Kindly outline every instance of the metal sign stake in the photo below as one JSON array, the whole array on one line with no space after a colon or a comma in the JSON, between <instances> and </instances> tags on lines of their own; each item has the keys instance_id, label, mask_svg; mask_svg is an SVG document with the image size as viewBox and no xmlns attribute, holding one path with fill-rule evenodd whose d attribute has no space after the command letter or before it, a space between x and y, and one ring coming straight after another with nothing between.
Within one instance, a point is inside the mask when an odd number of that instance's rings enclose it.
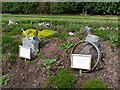
<instances>
[{"instance_id":1,"label":"metal sign stake","mask_svg":"<svg viewBox=\"0 0 120 90\"><path fill-rule=\"evenodd\" d=\"M79 75L82 76L83 74L81 68L79 71Z\"/></svg>"}]
</instances>

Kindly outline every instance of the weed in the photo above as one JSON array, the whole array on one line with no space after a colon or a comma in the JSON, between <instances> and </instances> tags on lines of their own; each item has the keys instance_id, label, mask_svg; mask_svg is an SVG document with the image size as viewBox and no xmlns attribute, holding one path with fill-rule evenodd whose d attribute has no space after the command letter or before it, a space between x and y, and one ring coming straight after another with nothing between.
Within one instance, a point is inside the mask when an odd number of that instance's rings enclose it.
<instances>
[{"instance_id":1,"label":"weed","mask_svg":"<svg viewBox=\"0 0 120 90\"><path fill-rule=\"evenodd\" d=\"M17 25L18 26L16 26L11 30L10 35L16 35L21 34L21 31L22 27L21 27Z\"/></svg>"},{"instance_id":2,"label":"weed","mask_svg":"<svg viewBox=\"0 0 120 90\"><path fill-rule=\"evenodd\" d=\"M12 25L10 26L6 25L2 25L2 32L11 32L11 30L15 27Z\"/></svg>"},{"instance_id":3,"label":"weed","mask_svg":"<svg viewBox=\"0 0 120 90\"><path fill-rule=\"evenodd\" d=\"M6 53L6 49L7 48L3 47L0 49L2 50L2 54L5 54Z\"/></svg>"},{"instance_id":4,"label":"weed","mask_svg":"<svg viewBox=\"0 0 120 90\"><path fill-rule=\"evenodd\" d=\"M10 47L11 45L10 52L12 54L18 54L19 52L19 45L22 43L18 41L15 41L12 43L11 43Z\"/></svg>"},{"instance_id":5,"label":"weed","mask_svg":"<svg viewBox=\"0 0 120 90\"><path fill-rule=\"evenodd\" d=\"M50 69L52 63L53 63L58 60L55 58L47 58L49 59L45 59L41 60L43 61L43 64L42 64L45 69L48 70Z\"/></svg>"},{"instance_id":6,"label":"weed","mask_svg":"<svg viewBox=\"0 0 120 90\"><path fill-rule=\"evenodd\" d=\"M91 80L87 80L83 82L82 87L85 88L100 88L98 89L103 90L103 88L108 88L108 85L105 83L100 79L89 79Z\"/></svg>"},{"instance_id":7,"label":"weed","mask_svg":"<svg viewBox=\"0 0 120 90\"><path fill-rule=\"evenodd\" d=\"M118 42L118 35L116 34L111 35L113 34L109 35L108 35L110 42L116 46L117 46Z\"/></svg>"},{"instance_id":8,"label":"weed","mask_svg":"<svg viewBox=\"0 0 120 90\"><path fill-rule=\"evenodd\" d=\"M11 65L13 65L15 63L16 59L16 55L10 55L9 60Z\"/></svg>"},{"instance_id":9,"label":"weed","mask_svg":"<svg viewBox=\"0 0 120 90\"><path fill-rule=\"evenodd\" d=\"M63 43L60 47L61 49L66 50L70 49L73 45L71 42L66 42L68 43Z\"/></svg>"},{"instance_id":10,"label":"weed","mask_svg":"<svg viewBox=\"0 0 120 90\"><path fill-rule=\"evenodd\" d=\"M69 23L71 24L67 25L67 31L72 32L74 32L80 30L80 26L82 25L74 23Z\"/></svg>"},{"instance_id":11,"label":"weed","mask_svg":"<svg viewBox=\"0 0 120 90\"><path fill-rule=\"evenodd\" d=\"M98 36L102 38L102 39L106 41L110 41L110 43L115 45L116 47L118 43L118 36L116 32L114 32L106 30L92 30L93 33Z\"/></svg>"},{"instance_id":12,"label":"weed","mask_svg":"<svg viewBox=\"0 0 120 90\"><path fill-rule=\"evenodd\" d=\"M46 84L46 88L52 88L50 87L54 88L52 87L56 88L55 87L58 89L65 88L75 88L75 86L76 82L75 84L76 78L75 77L70 70L66 69L62 69L64 70L59 71L56 76L49 77L48 82Z\"/></svg>"},{"instance_id":13,"label":"weed","mask_svg":"<svg viewBox=\"0 0 120 90\"><path fill-rule=\"evenodd\" d=\"M57 38L64 39L64 40L68 38L68 34L63 32L59 33L57 33L51 36L52 37Z\"/></svg>"},{"instance_id":14,"label":"weed","mask_svg":"<svg viewBox=\"0 0 120 90\"><path fill-rule=\"evenodd\" d=\"M41 52L39 53L38 54L38 59L42 59L46 58L44 54Z\"/></svg>"},{"instance_id":15,"label":"weed","mask_svg":"<svg viewBox=\"0 0 120 90\"><path fill-rule=\"evenodd\" d=\"M4 78L6 77L1 76L0 79L0 86L3 86L1 85L6 86L10 80L10 77Z\"/></svg>"},{"instance_id":16,"label":"weed","mask_svg":"<svg viewBox=\"0 0 120 90\"><path fill-rule=\"evenodd\" d=\"M13 37L12 39L11 37L7 35L3 35L2 38L2 44L3 46L7 44L9 44L13 41Z\"/></svg>"}]
</instances>

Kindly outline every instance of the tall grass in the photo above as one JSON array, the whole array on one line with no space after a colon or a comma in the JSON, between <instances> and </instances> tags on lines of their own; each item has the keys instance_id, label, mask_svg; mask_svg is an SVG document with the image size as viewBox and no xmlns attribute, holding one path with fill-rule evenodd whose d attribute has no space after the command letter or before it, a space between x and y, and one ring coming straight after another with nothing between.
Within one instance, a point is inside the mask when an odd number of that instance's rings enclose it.
<instances>
[{"instance_id":1,"label":"tall grass","mask_svg":"<svg viewBox=\"0 0 120 90\"><path fill-rule=\"evenodd\" d=\"M92 33L98 36L103 40L108 41L112 44L116 46L118 46L118 32L113 31L115 32L108 30L94 30L96 29L92 30Z\"/></svg>"}]
</instances>

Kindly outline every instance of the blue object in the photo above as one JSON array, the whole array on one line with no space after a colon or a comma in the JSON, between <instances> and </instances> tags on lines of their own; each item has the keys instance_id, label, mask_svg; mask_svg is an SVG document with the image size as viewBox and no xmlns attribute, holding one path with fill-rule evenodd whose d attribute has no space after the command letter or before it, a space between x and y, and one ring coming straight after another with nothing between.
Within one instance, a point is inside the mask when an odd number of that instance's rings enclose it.
<instances>
[{"instance_id":1,"label":"blue object","mask_svg":"<svg viewBox=\"0 0 120 90\"><path fill-rule=\"evenodd\" d=\"M35 46L38 50L39 48L39 41L38 36L34 36L33 38L35 41Z\"/></svg>"}]
</instances>

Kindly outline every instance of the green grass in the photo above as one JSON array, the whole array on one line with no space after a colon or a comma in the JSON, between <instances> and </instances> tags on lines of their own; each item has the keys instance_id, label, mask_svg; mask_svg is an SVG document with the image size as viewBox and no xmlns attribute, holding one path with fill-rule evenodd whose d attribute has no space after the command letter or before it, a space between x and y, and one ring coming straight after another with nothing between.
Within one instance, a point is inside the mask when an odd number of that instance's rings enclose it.
<instances>
[{"instance_id":1,"label":"green grass","mask_svg":"<svg viewBox=\"0 0 120 90\"><path fill-rule=\"evenodd\" d=\"M10 50L10 53L13 54L18 54L19 52L19 45L22 43L19 41L15 41L14 38L10 37L12 36L7 35L3 35L2 38L2 54L5 54L7 50L11 49Z\"/></svg>"},{"instance_id":2,"label":"green grass","mask_svg":"<svg viewBox=\"0 0 120 90\"><path fill-rule=\"evenodd\" d=\"M58 90L64 88L75 88L76 82L75 84L76 79L74 75L71 71L67 69L64 69L60 71L55 75L57 76L53 76L49 77L48 81L47 82L45 87L48 88L53 88L54 87L55 89L55 86Z\"/></svg>"},{"instance_id":3,"label":"green grass","mask_svg":"<svg viewBox=\"0 0 120 90\"><path fill-rule=\"evenodd\" d=\"M115 32L107 30L92 30L92 33L98 36L102 39L106 41L108 41L112 44L116 46L118 46L118 32L113 31Z\"/></svg>"},{"instance_id":4,"label":"green grass","mask_svg":"<svg viewBox=\"0 0 120 90\"><path fill-rule=\"evenodd\" d=\"M94 88L102 90L108 88L108 85L100 79L90 79L85 81L82 83L82 87L83 89L87 89L90 88L88 89L93 90L93 88L96 89Z\"/></svg>"},{"instance_id":5,"label":"green grass","mask_svg":"<svg viewBox=\"0 0 120 90\"><path fill-rule=\"evenodd\" d=\"M19 22L29 23L32 22L39 22L46 21L53 22L55 24L62 24L69 23L82 24L80 25L84 24L83 25L87 24L92 25L102 25L117 26L118 24L118 17L116 16L82 16L76 15L72 16L68 15L60 15L62 16L56 15L7 15L3 14L2 17L2 22L6 22L7 23L10 18L11 18L16 21Z\"/></svg>"},{"instance_id":6,"label":"green grass","mask_svg":"<svg viewBox=\"0 0 120 90\"><path fill-rule=\"evenodd\" d=\"M10 47L11 45L10 52L12 54L18 54L19 52L19 45L21 45L21 42L19 41L15 41L12 43L11 43Z\"/></svg>"},{"instance_id":7,"label":"green grass","mask_svg":"<svg viewBox=\"0 0 120 90\"><path fill-rule=\"evenodd\" d=\"M13 38L12 37L7 35L3 35L2 38L2 44L3 46L7 44L10 44L13 40Z\"/></svg>"},{"instance_id":8,"label":"green grass","mask_svg":"<svg viewBox=\"0 0 120 90\"><path fill-rule=\"evenodd\" d=\"M2 86L6 86L10 80L10 79L9 75L7 78L4 78L2 75L0 78L0 88Z\"/></svg>"},{"instance_id":9,"label":"green grass","mask_svg":"<svg viewBox=\"0 0 120 90\"><path fill-rule=\"evenodd\" d=\"M16 59L16 55L12 55L14 54L10 55L9 60L10 64L13 65L15 63Z\"/></svg>"},{"instance_id":10,"label":"green grass","mask_svg":"<svg viewBox=\"0 0 120 90\"><path fill-rule=\"evenodd\" d=\"M59 32L51 36L51 38L59 38L64 40L68 38L69 37L67 33L60 32L62 33Z\"/></svg>"},{"instance_id":11,"label":"green grass","mask_svg":"<svg viewBox=\"0 0 120 90\"><path fill-rule=\"evenodd\" d=\"M21 31L22 27L18 26L14 26L10 33L10 35L17 35L21 34Z\"/></svg>"}]
</instances>

